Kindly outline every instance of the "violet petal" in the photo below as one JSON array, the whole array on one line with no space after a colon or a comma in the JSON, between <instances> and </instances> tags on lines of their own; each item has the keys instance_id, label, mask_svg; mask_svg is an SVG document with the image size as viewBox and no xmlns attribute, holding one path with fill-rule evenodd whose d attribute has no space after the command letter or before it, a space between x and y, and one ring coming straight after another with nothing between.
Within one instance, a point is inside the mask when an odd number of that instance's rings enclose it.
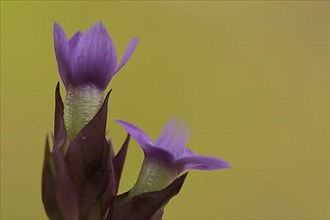
<instances>
[{"instance_id":1,"label":"violet petal","mask_svg":"<svg viewBox=\"0 0 330 220\"><path fill-rule=\"evenodd\" d=\"M94 25L85 33L80 37L77 47L76 47L72 62L73 73L74 83L78 85L87 83L91 83L97 86L101 89L105 89L111 79L116 67L117 63L117 57L115 48L113 43L107 31L101 22Z\"/></svg>"},{"instance_id":2,"label":"violet petal","mask_svg":"<svg viewBox=\"0 0 330 220\"><path fill-rule=\"evenodd\" d=\"M83 33L79 31L75 33L69 41L69 54L70 60L73 60L73 58L76 48L81 37Z\"/></svg>"},{"instance_id":3,"label":"violet petal","mask_svg":"<svg viewBox=\"0 0 330 220\"><path fill-rule=\"evenodd\" d=\"M154 145L152 141L144 131L134 125L124 121L120 120L117 120L115 121L125 129L127 133L129 133L131 137L135 139L137 143L141 146L145 153L149 150L147 149Z\"/></svg>"},{"instance_id":4,"label":"violet petal","mask_svg":"<svg viewBox=\"0 0 330 220\"><path fill-rule=\"evenodd\" d=\"M181 158L185 150L185 147L187 144L191 130L187 127L185 123L173 117L172 117L163 129L156 142L156 146L169 152L177 159L177 158Z\"/></svg>"},{"instance_id":5,"label":"violet petal","mask_svg":"<svg viewBox=\"0 0 330 220\"><path fill-rule=\"evenodd\" d=\"M64 31L61 26L57 23L55 21L53 31L54 37L54 41L55 53L57 61L59 73L62 80L66 88L72 81L71 74L71 67L69 53L69 47L67 38Z\"/></svg>"},{"instance_id":6,"label":"violet petal","mask_svg":"<svg viewBox=\"0 0 330 220\"><path fill-rule=\"evenodd\" d=\"M230 166L225 160L214 157L197 155L193 155L189 156L186 156L180 159L175 162L175 166L181 171L188 170L212 170L219 169L230 168Z\"/></svg>"},{"instance_id":7,"label":"violet petal","mask_svg":"<svg viewBox=\"0 0 330 220\"><path fill-rule=\"evenodd\" d=\"M116 69L113 75L117 72L127 63L134 51L136 47L139 40L139 38L136 38L132 39L128 45L128 46L122 58L120 63Z\"/></svg>"}]
</instances>

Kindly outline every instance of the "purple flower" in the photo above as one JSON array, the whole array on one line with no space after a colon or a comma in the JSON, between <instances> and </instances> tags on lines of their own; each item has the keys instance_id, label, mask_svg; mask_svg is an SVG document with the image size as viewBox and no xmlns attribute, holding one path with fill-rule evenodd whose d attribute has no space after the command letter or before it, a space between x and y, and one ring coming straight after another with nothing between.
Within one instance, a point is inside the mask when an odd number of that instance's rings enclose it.
<instances>
[{"instance_id":1,"label":"purple flower","mask_svg":"<svg viewBox=\"0 0 330 220\"><path fill-rule=\"evenodd\" d=\"M173 117L167 124L158 138L156 142L154 142L139 128L127 122L119 120L115 121L118 123L134 138L144 151L146 158L152 158L156 160L166 164L167 167L180 173L186 170L212 170L219 169L230 168L230 165L224 160L214 157L198 155L194 154L191 150L187 149L186 147L189 137L191 130L183 123Z\"/></svg>"},{"instance_id":2,"label":"purple flower","mask_svg":"<svg viewBox=\"0 0 330 220\"><path fill-rule=\"evenodd\" d=\"M66 88L70 86L75 87L81 85L90 84L98 87L99 89L104 90L114 75L126 64L133 52L138 42L138 38L132 39L125 52L119 65L117 65L117 54L113 43L108 33L103 24L100 22L93 25L86 33L78 32L68 41L64 31L61 26L57 23L54 24L54 41L55 51L59 72L62 80Z\"/></svg>"}]
</instances>

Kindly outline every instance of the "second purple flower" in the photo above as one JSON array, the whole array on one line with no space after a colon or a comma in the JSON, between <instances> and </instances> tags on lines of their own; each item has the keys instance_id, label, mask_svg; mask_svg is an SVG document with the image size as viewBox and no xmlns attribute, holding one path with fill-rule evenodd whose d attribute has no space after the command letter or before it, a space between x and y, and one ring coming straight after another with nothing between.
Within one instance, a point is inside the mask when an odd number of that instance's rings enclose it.
<instances>
[{"instance_id":1,"label":"second purple flower","mask_svg":"<svg viewBox=\"0 0 330 220\"><path fill-rule=\"evenodd\" d=\"M210 170L230 168L230 165L224 160L219 158L194 154L193 152L186 147L187 145L191 130L182 122L175 118L171 118L164 128L157 140L155 142L150 139L148 135L139 128L134 125L124 121L118 120L117 121L136 141L140 146L144 152L145 156L143 164L138 179L130 193L132 196L146 192L150 192L162 189L172 182L180 173L186 170Z\"/></svg>"}]
</instances>

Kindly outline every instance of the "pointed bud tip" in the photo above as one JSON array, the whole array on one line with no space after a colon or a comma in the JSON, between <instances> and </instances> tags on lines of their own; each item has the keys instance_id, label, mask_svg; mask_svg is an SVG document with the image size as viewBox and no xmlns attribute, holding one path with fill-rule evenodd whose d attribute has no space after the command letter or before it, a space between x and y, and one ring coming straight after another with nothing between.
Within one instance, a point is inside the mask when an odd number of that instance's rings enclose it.
<instances>
[{"instance_id":1,"label":"pointed bud tip","mask_svg":"<svg viewBox=\"0 0 330 220\"><path fill-rule=\"evenodd\" d=\"M60 90L60 82L58 82L56 86L56 90L54 91L59 92Z\"/></svg>"},{"instance_id":2,"label":"pointed bud tip","mask_svg":"<svg viewBox=\"0 0 330 220\"><path fill-rule=\"evenodd\" d=\"M110 95L112 91L112 89L110 89L110 90L106 95L104 101L104 103L108 104L108 100Z\"/></svg>"},{"instance_id":3,"label":"pointed bud tip","mask_svg":"<svg viewBox=\"0 0 330 220\"><path fill-rule=\"evenodd\" d=\"M179 177L175 180L177 185L179 186L179 190L180 190L188 174L188 172L185 173Z\"/></svg>"},{"instance_id":4,"label":"pointed bud tip","mask_svg":"<svg viewBox=\"0 0 330 220\"><path fill-rule=\"evenodd\" d=\"M45 158L49 156L48 155L50 154L50 146L49 139L48 135L46 135L45 142Z\"/></svg>"}]
</instances>

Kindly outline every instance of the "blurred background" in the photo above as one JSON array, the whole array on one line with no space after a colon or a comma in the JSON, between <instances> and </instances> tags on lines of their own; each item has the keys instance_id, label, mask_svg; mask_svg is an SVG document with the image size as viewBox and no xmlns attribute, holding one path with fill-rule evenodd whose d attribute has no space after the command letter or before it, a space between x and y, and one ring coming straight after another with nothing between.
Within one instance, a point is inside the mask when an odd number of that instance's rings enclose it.
<instances>
[{"instance_id":1,"label":"blurred background","mask_svg":"<svg viewBox=\"0 0 330 220\"><path fill-rule=\"evenodd\" d=\"M117 2L75 1L70 2L58 1L1 1L1 219L46 219L41 200L41 176L45 136L53 131L54 90L59 78L54 52L52 30L54 21L59 22L70 38L77 30L85 31L96 22L102 21L112 37L120 58L132 37L140 36L140 42L130 61L111 82L108 89L113 88L109 106L108 130L118 150L126 135L124 130L113 121L119 119L127 120L141 127L155 140L170 117L176 116L186 121L193 130L188 146L197 153L216 156L225 159L232 165L232 169L211 172L191 171L180 194L172 200L165 211L165 219L329 219L329 1L213 1L203 2L193 1L169 2L133 1ZM129 190L136 180L143 157L141 150L133 140L130 146L121 184L120 193ZM65 91L62 84L62 96Z\"/></svg>"}]
</instances>

